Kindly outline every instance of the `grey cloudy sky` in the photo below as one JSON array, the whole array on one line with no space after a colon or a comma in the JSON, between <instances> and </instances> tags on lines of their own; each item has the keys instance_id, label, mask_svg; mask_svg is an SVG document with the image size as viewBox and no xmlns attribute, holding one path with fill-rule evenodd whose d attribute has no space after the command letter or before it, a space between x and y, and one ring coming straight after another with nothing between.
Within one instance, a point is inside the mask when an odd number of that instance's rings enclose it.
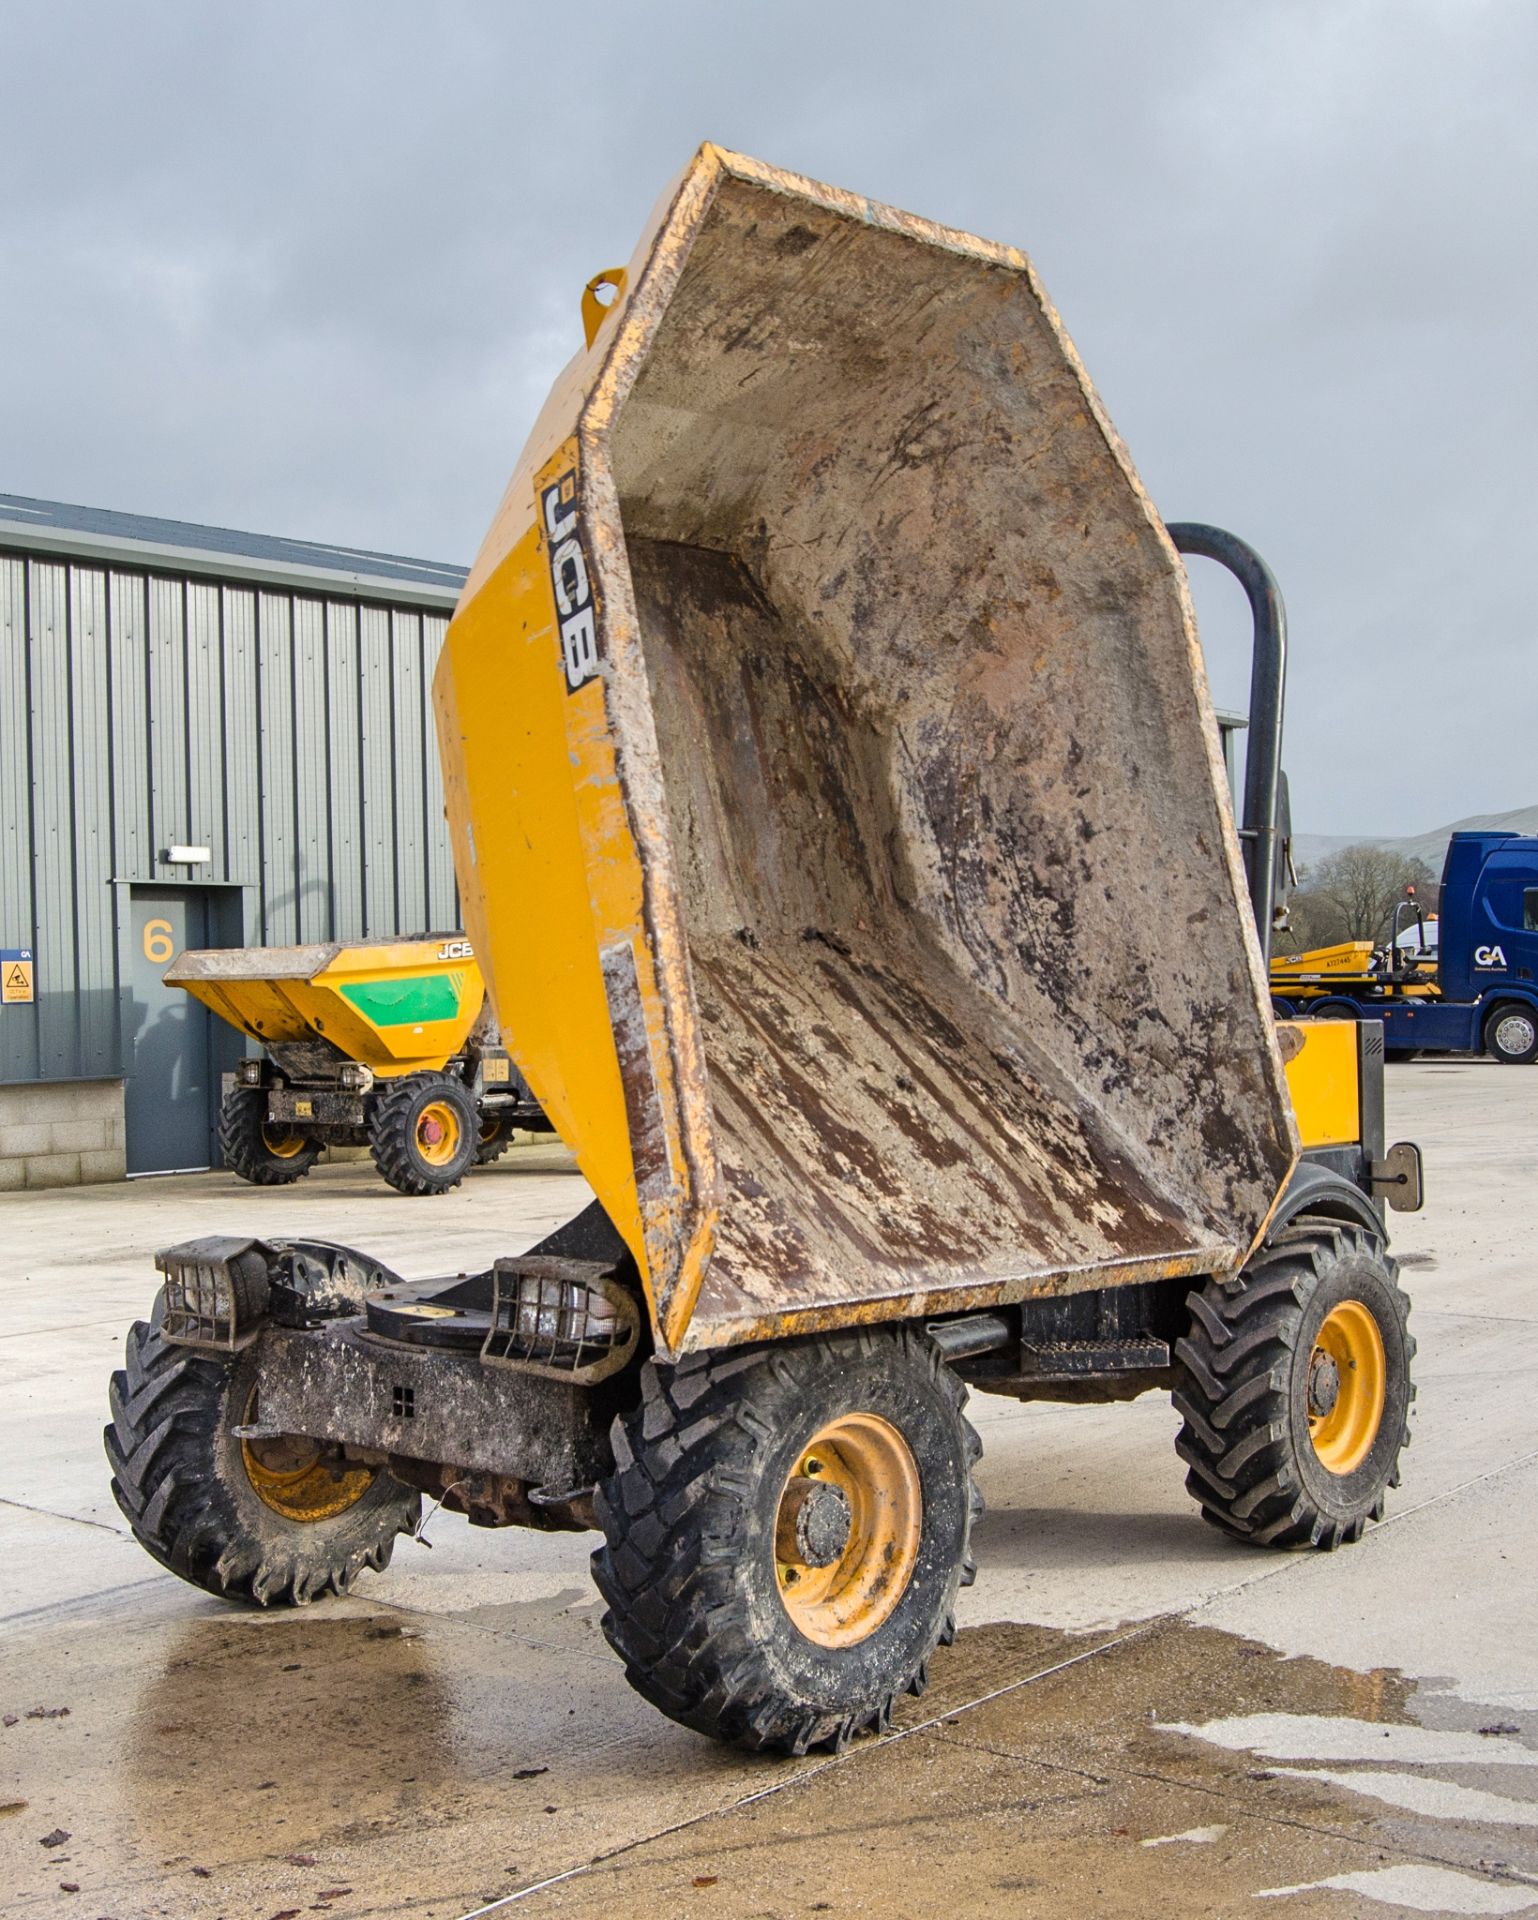
<instances>
[{"instance_id":1,"label":"grey cloudy sky","mask_svg":"<svg viewBox=\"0 0 1538 1920\"><path fill-rule=\"evenodd\" d=\"M593 270L626 259L652 199L703 137L1023 247L1033 256L1156 500L1170 518L1210 518L1251 538L1282 578L1294 637L1287 755L1298 827L1317 832L1411 833L1463 814L1538 803L1532 748L1538 661L1531 587L1538 436L1538 9L1527 0L949 0L589 0L582 6L471 0L266 0L259 5L0 0L0 259L0 490L466 561L473 557L538 401L579 340L578 292ZM1243 701L1240 596L1221 578L1197 585L1219 702Z\"/></svg>"}]
</instances>

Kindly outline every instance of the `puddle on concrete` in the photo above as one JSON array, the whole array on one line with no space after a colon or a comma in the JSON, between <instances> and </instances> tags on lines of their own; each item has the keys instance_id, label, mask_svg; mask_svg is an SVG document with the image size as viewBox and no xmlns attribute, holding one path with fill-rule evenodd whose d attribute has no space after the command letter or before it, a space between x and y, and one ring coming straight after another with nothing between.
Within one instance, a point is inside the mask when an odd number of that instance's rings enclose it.
<instances>
[{"instance_id":1,"label":"puddle on concrete","mask_svg":"<svg viewBox=\"0 0 1538 1920\"><path fill-rule=\"evenodd\" d=\"M1229 1830L1226 1823L1212 1826L1189 1829L1180 1833L1146 1838L1140 1843L1143 1847L1150 1848L1179 1843L1202 1844L1211 1844L1222 1838Z\"/></svg>"},{"instance_id":2,"label":"puddle on concrete","mask_svg":"<svg viewBox=\"0 0 1538 1920\"><path fill-rule=\"evenodd\" d=\"M270 1617L207 1611L168 1625L82 1638L75 1628L29 1641L27 1686L72 1713L4 1730L0 1797L29 1803L0 1826L0 1913L53 1909L120 1920L257 1920L289 1908L447 1920L578 1867L504 1912L780 1919L817 1913L943 1920L974 1912L1014 1916L1334 1916L1399 1912L1538 1913L1538 1717L1486 1712L1388 1671L1359 1674L1174 1620L1089 1636L1013 1624L969 1630L935 1660L928 1694L903 1706L895 1739L862 1743L842 1760L783 1763L735 1754L671 1727L628 1692L617 1667L550 1643L550 1613L575 1603L564 1590L538 1606L475 1610L474 1622L356 1608ZM71 1837L43 1850L50 1828Z\"/></svg>"},{"instance_id":3,"label":"puddle on concrete","mask_svg":"<svg viewBox=\"0 0 1538 1920\"><path fill-rule=\"evenodd\" d=\"M147 1676L125 1735L121 1781L124 1807L143 1841L163 1856L194 1854L207 1847L214 1789L221 1850L239 1854L295 1830L305 1842L325 1828L356 1834L405 1818L454 1794L460 1769L453 1734L453 1696L418 1628L395 1619L329 1618L317 1610L268 1619L243 1615L189 1623L169 1645L167 1659Z\"/></svg>"},{"instance_id":4,"label":"puddle on concrete","mask_svg":"<svg viewBox=\"0 0 1538 1920\"><path fill-rule=\"evenodd\" d=\"M1327 1889L1397 1911L1443 1915L1511 1915L1533 1910L1534 1890L1477 1879L1436 1866L1404 1865L1337 1875L1299 1887L1267 1889L1258 1898L1295 1900L1297 1896Z\"/></svg>"},{"instance_id":5,"label":"puddle on concrete","mask_svg":"<svg viewBox=\"0 0 1538 1920\"><path fill-rule=\"evenodd\" d=\"M1517 1722L1483 1720L1490 1732L1464 1731L1449 1727L1389 1722L1348 1713L1337 1716L1289 1712L1225 1717L1198 1727L1174 1722L1164 1730L1197 1736L1231 1751L1248 1751L1264 1759L1327 1762L1393 1762L1419 1766L1486 1766L1496 1764L1538 1768L1538 1750L1519 1743ZM1416 1690L1399 1688L1406 1709L1416 1697ZM1484 1719L1477 1709L1464 1709L1471 1721ZM1496 1734L1496 1725L1510 1731Z\"/></svg>"},{"instance_id":6,"label":"puddle on concrete","mask_svg":"<svg viewBox=\"0 0 1538 1920\"><path fill-rule=\"evenodd\" d=\"M0 1916L57 1896L66 1881L81 1886L84 1920L263 1920L274 1911L325 1907L315 1894L347 1886L337 1912L374 1915L404 1906L416 1920L447 1920L552 1862L562 1867L673 1818L736 1798L756 1773L778 1774L773 1762L743 1760L662 1721L626 1687L619 1664L552 1643L551 1630L577 1596L566 1589L490 1623L347 1604L269 1615L193 1601L190 1615L147 1621L42 1623L7 1651L0 1693L16 1724L0 1729L0 1804L25 1803L0 1825ZM69 1709L56 1719L27 1719L33 1701ZM69 1840L43 1848L55 1830Z\"/></svg>"}]
</instances>

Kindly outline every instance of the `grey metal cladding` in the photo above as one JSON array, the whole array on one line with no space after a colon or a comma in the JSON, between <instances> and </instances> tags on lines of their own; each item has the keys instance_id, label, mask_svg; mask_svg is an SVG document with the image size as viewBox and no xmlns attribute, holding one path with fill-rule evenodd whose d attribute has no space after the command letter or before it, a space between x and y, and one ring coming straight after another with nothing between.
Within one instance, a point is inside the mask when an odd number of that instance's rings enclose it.
<instances>
[{"instance_id":1,"label":"grey metal cladding","mask_svg":"<svg viewBox=\"0 0 1538 1920\"><path fill-rule=\"evenodd\" d=\"M427 686L422 669L421 617L415 611L392 612L392 689L394 706L393 727L395 742L394 828L397 850L397 920L402 928L424 928L428 920L426 838L423 761L432 730L426 724Z\"/></svg>"},{"instance_id":2,"label":"grey metal cladding","mask_svg":"<svg viewBox=\"0 0 1538 1920\"><path fill-rule=\"evenodd\" d=\"M76 748L70 713L70 645L67 570L60 567L32 568L28 589L28 635L30 651L33 857L35 866L36 928L30 942L5 936L3 945L31 944L37 954L56 954L51 972L63 991L47 992L41 979L37 983L37 1077L70 1077L78 1052L78 1004L83 985L78 976L74 906L76 894L74 827Z\"/></svg>"},{"instance_id":3,"label":"grey metal cladding","mask_svg":"<svg viewBox=\"0 0 1538 1920\"><path fill-rule=\"evenodd\" d=\"M435 714L425 706L426 726L423 754L425 773L424 815L426 826L428 865L428 892L435 909L428 918L436 923L439 903L448 898L454 902L448 921L456 928L460 926L461 918L450 843L444 828L446 805L437 740ZM448 620L442 616L424 612L422 619L424 684L430 687L447 632Z\"/></svg>"},{"instance_id":4,"label":"grey metal cladding","mask_svg":"<svg viewBox=\"0 0 1538 1920\"><path fill-rule=\"evenodd\" d=\"M297 940L301 943L327 940L333 915L332 898L334 883L326 822L330 809L330 764L327 749L327 684L324 606L319 600L299 599L293 603L292 617L295 768L308 770L304 778L294 774L296 871L303 877L297 891Z\"/></svg>"},{"instance_id":5,"label":"grey metal cladding","mask_svg":"<svg viewBox=\"0 0 1538 1920\"><path fill-rule=\"evenodd\" d=\"M121 562L100 553L101 538L140 540L164 523L95 515L82 554L62 552L70 509L35 516L51 537L30 538L23 509L49 507L0 495L0 947L33 949L37 1002L0 1008L0 1082L109 1077L123 1073L120 1006L127 956L119 951L119 882L242 886L245 940L252 945L356 938L457 927L458 913L429 690L460 571L342 549L304 548L304 568L332 567L335 592L282 582L276 570L300 545L241 536L251 563L283 548L268 574L215 578L216 530L176 527L178 550L199 534L206 558L192 570L174 553ZM386 583L391 564L416 573L410 596L361 594L357 574ZM171 844L210 847L206 867L172 867L160 857Z\"/></svg>"},{"instance_id":6,"label":"grey metal cladding","mask_svg":"<svg viewBox=\"0 0 1538 1920\"><path fill-rule=\"evenodd\" d=\"M112 753L106 576L95 569L70 570L71 731L74 745L73 896L78 1028L76 1039L80 1064L113 1060L116 1053L116 994L96 983L114 980L115 954L112 923L95 910L114 873Z\"/></svg>"},{"instance_id":7,"label":"grey metal cladding","mask_svg":"<svg viewBox=\"0 0 1538 1920\"><path fill-rule=\"evenodd\" d=\"M326 748L333 801L327 823L333 901L339 925L361 925L365 921L361 789L361 689L358 634L359 608L331 603L326 607L326 647L329 664Z\"/></svg>"},{"instance_id":8,"label":"grey metal cladding","mask_svg":"<svg viewBox=\"0 0 1538 1920\"><path fill-rule=\"evenodd\" d=\"M37 925L36 868L33 853L30 650L27 639L27 566L21 558L0 554L0 945L22 945L22 929ZM21 1009L0 1008L6 1018L0 1020L0 1077L6 1077L5 1061L12 1062L10 1078L36 1079L38 1022L30 1013L14 1021L8 1017Z\"/></svg>"},{"instance_id":9,"label":"grey metal cladding","mask_svg":"<svg viewBox=\"0 0 1538 1920\"><path fill-rule=\"evenodd\" d=\"M397 920L396 891L397 845L394 830L394 769L393 704L391 674L390 620L387 608L360 608L361 764L360 794L365 896L364 918L376 923Z\"/></svg>"},{"instance_id":10,"label":"grey metal cladding","mask_svg":"<svg viewBox=\"0 0 1538 1920\"><path fill-rule=\"evenodd\" d=\"M178 575L263 580L320 593L365 593L405 604L451 607L466 577L465 568L370 550L270 536L0 493L0 544L116 565L148 564Z\"/></svg>"}]
</instances>

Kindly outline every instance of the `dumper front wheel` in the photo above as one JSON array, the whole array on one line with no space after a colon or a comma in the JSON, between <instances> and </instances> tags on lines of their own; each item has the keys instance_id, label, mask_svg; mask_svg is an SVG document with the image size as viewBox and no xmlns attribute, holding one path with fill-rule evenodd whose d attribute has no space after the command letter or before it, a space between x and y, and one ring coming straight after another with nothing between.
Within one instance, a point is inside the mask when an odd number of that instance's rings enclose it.
<instances>
[{"instance_id":1,"label":"dumper front wheel","mask_svg":"<svg viewBox=\"0 0 1538 1920\"><path fill-rule=\"evenodd\" d=\"M841 1750L862 1729L885 1729L898 1696L922 1691L934 1646L953 1637L956 1591L971 1578L970 1531L982 1503L971 1478L980 1443L962 1412L964 1390L929 1340L914 1332L879 1330L693 1357L674 1367L647 1364L640 1404L614 1424L616 1471L597 1496L605 1544L594 1556L594 1575L608 1606L603 1625L635 1688L673 1720L717 1738L799 1754L819 1745Z\"/></svg>"},{"instance_id":2,"label":"dumper front wheel","mask_svg":"<svg viewBox=\"0 0 1538 1920\"><path fill-rule=\"evenodd\" d=\"M1236 1281L1213 1280L1189 1298L1191 1330L1177 1345L1175 1405L1185 1421L1176 1447L1189 1468L1186 1486L1210 1523L1257 1545L1330 1548L1359 1539L1368 1520L1381 1517L1386 1489L1398 1483L1398 1458L1407 1442L1414 1342L1407 1329L1408 1303L1382 1242L1360 1228L1320 1221L1289 1226L1256 1256Z\"/></svg>"},{"instance_id":3,"label":"dumper front wheel","mask_svg":"<svg viewBox=\"0 0 1538 1920\"><path fill-rule=\"evenodd\" d=\"M219 1141L223 1165L251 1183L265 1185L292 1184L310 1172L319 1156L320 1142L300 1131L266 1120L267 1095L264 1089L235 1086L225 1095L220 1108Z\"/></svg>"},{"instance_id":4,"label":"dumper front wheel","mask_svg":"<svg viewBox=\"0 0 1538 1920\"><path fill-rule=\"evenodd\" d=\"M138 1321L128 1333L124 1368L112 1377L104 1444L112 1472L112 1492L140 1544L168 1570L218 1596L265 1605L302 1605L326 1593L345 1594L361 1571L386 1567L397 1534L415 1527L421 1498L382 1470L329 1461L314 1443L293 1435L263 1434L252 1359L246 1354L210 1354L167 1343L156 1325Z\"/></svg>"},{"instance_id":5,"label":"dumper front wheel","mask_svg":"<svg viewBox=\"0 0 1538 1920\"><path fill-rule=\"evenodd\" d=\"M474 1101L462 1083L444 1074L416 1074L386 1084L376 1095L368 1115L369 1140L375 1164L385 1180L403 1194L416 1195L443 1193L458 1185L476 1160L481 1125Z\"/></svg>"}]
</instances>

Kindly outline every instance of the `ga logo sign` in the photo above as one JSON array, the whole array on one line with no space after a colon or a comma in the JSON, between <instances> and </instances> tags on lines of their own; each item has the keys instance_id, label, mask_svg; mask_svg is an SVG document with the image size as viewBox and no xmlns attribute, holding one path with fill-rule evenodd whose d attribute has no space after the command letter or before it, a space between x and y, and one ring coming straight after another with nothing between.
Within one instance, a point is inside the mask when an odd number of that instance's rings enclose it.
<instances>
[{"instance_id":1,"label":"ga logo sign","mask_svg":"<svg viewBox=\"0 0 1538 1920\"><path fill-rule=\"evenodd\" d=\"M1504 970L1507 964L1503 949L1500 945L1480 945L1474 951L1474 963L1477 968L1486 969Z\"/></svg>"}]
</instances>

